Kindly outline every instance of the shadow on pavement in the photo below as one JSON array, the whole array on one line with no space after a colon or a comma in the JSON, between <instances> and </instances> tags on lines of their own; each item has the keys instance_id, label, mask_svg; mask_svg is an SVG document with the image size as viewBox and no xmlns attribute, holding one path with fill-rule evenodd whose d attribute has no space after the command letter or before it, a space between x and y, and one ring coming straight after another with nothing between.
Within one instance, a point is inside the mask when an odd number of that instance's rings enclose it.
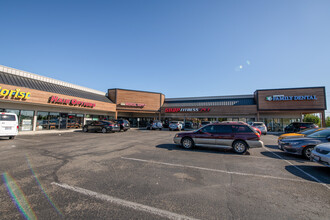
<instances>
[{"instance_id":1,"label":"shadow on pavement","mask_svg":"<svg viewBox=\"0 0 330 220\"><path fill-rule=\"evenodd\" d=\"M303 165L299 165L291 166L293 165L289 165L284 168L287 170L287 171L296 176L309 181L317 182L316 180L307 175L296 168L297 167L309 174L310 174L324 183L329 184L330 184L330 168L321 165L319 166L313 166Z\"/></svg>"},{"instance_id":2,"label":"shadow on pavement","mask_svg":"<svg viewBox=\"0 0 330 220\"><path fill-rule=\"evenodd\" d=\"M161 145L157 145L156 148L166 149L172 151L172 150L183 151L199 152L204 153L210 153L225 154L236 155L240 155L235 153L232 150L228 149L213 148L207 147L195 147L192 149L185 149L178 145L172 144L159 144ZM247 151L244 155L249 155L251 154Z\"/></svg>"},{"instance_id":3,"label":"shadow on pavement","mask_svg":"<svg viewBox=\"0 0 330 220\"><path fill-rule=\"evenodd\" d=\"M281 157L286 160L293 160L300 163L304 163L306 160L306 162L309 161L303 158L303 157L299 155L289 154L282 151L270 151L272 152L266 151L262 151L261 154L267 157L269 157L275 159L280 159L281 161L281 158L277 157L279 156ZM277 145L265 145L266 148L274 149L278 149ZM277 154L278 156L276 156Z\"/></svg>"}]
</instances>

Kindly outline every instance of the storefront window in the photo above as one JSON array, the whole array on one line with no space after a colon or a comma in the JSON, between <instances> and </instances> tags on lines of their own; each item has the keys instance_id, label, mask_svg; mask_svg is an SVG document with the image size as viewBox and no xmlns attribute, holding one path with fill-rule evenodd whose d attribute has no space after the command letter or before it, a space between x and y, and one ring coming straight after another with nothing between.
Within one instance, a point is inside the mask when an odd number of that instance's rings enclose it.
<instances>
[{"instance_id":1,"label":"storefront window","mask_svg":"<svg viewBox=\"0 0 330 220\"><path fill-rule=\"evenodd\" d=\"M20 111L19 124L19 130L22 131L32 131L33 127L33 121L34 111L30 111L22 110Z\"/></svg>"},{"instance_id":2,"label":"storefront window","mask_svg":"<svg viewBox=\"0 0 330 220\"><path fill-rule=\"evenodd\" d=\"M59 123L60 113L54 113L50 112L49 115L49 129L59 129Z\"/></svg>"},{"instance_id":3,"label":"storefront window","mask_svg":"<svg viewBox=\"0 0 330 220\"><path fill-rule=\"evenodd\" d=\"M49 128L49 112L38 112L37 115L37 119L36 130L50 129Z\"/></svg>"}]
</instances>

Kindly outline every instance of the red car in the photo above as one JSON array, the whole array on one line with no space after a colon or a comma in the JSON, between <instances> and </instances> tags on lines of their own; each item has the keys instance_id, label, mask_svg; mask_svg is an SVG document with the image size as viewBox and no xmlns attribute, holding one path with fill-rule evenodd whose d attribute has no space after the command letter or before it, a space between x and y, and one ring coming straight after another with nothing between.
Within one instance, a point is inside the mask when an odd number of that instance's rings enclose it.
<instances>
[{"instance_id":1,"label":"red car","mask_svg":"<svg viewBox=\"0 0 330 220\"><path fill-rule=\"evenodd\" d=\"M217 147L229 149L233 149L237 153L242 154L246 152L249 148L258 148L263 146L263 142L260 140L260 136L255 130L245 123L239 122L226 122L218 123L218 122L203 127L195 131L191 132L185 132L176 134L174 138L174 143L179 144L186 149L190 149L196 146Z\"/></svg>"}]
</instances>

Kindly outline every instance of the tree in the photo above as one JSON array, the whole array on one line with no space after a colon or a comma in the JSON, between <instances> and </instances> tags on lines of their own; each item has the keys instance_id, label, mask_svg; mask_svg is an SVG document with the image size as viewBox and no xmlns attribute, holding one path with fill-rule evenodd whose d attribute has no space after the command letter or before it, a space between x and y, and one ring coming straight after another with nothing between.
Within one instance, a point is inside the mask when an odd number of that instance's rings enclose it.
<instances>
[{"instance_id":1,"label":"tree","mask_svg":"<svg viewBox=\"0 0 330 220\"><path fill-rule=\"evenodd\" d=\"M304 117L303 122L312 122L312 123L320 125L320 118L318 116L311 114L306 114Z\"/></svg>"},{"instance_id":2,"label":"tree","mask_svg":"<svg viewBox=\"0 0 330 220\"><path fill-rule=\"evenodd\" d=\"M329 116L327 117L326 118L326 127L330 127L330 116Z\"/></svg>"}]
</instances>

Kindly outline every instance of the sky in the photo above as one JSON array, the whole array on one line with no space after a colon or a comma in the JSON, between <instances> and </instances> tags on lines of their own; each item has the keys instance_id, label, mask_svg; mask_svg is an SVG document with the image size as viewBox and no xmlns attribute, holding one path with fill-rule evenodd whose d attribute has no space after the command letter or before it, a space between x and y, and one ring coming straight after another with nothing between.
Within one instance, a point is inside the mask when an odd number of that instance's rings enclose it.
<instances>
[{"instance_id":1,"label":"sky","mask_svg":"<svg viewBox=\"0 0 330 220\"><path fill-rule=\"evenodd\" d=\"M110 88L121 88L165 93L166 98L181 97L235 95L251 94L258 89L265 89L325 86L327 92L329 109L330 86L330 0L163 0L123 0L91 1L77 0L35 1L0 0L0 64L22 70L106 92Z\"/></svg>"}]
</instances>

